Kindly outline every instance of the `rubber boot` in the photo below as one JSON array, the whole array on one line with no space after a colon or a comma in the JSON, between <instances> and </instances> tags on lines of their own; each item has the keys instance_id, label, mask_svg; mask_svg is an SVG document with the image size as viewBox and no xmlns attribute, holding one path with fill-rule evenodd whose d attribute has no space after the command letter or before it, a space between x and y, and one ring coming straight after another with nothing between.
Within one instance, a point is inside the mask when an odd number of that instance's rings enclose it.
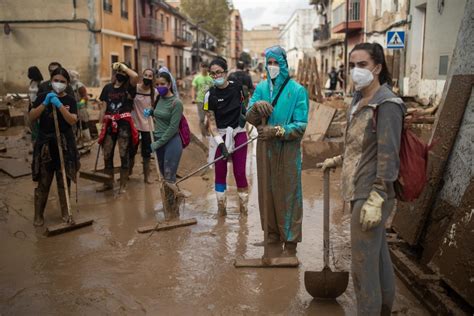
<instances>
[{"instance_id":1,"label":"rubber boot","mask_svg":"<svg viewBox=\"0 0 474 316\"><path fill-rule=\"evenodd\" d=\"M62 188L58 188L59 202L60 203L61 215L63 221L66 222L68 221L69 215L67 210L66 193L65 189L63 186Z\"/></svg>"},{"instance_id":2,"label":"rubber boot","mask_svg":"<svg viewBox=\"0 0 474 316\"><path fill-rule=\"evenodd\" d=\"M126 192L128 180L129 174L129 169L120 169L120 191L118 191L122 194Z\"/></svg>"},{"instance_id":3,"label":"rubber boot","mask_svg":"<svg viewBox=\"0 0 474 316\"><path fill-rule=\"evenodd\" d=\"M239 211L241 216L247 216L248 212L248 206L249 194L247 189L238 192L239 200Z\"/></svg>"},{"instance_id":4,"label":"rubber boot","mask_svg":"<svg viewBox=\"0 0 474 316\"><path fill-rule=\"evenodd\" d=\"M128 172L128 176L131 176L133 174L133 170L135 162L135 157L131 157L130 159L130 163Z\"/></svg>"},{"instance_id":5,"label":"rubber boot","mask_svg":"<svg viewBox=\"0 0 474 316\"><path fill-rule=\"evenodd\" d=\"M289 242L285 242L284 247L283 256L290 257L296 257L297 249L297 243Z\"/></svg>"},{"instance_id":6,"label":"rubber boot","mask_svg":"<svg viewBox=\"0 0 474 316\"><path fill-rule=\"evenodd\" d=\"M227 201L225 192L216 192L218 208L218 216L225 216L227 215L226 208L226 203Z\"/></svg>"},{"instance_id":7,"label":"rubber boot","mask_svg":"<svg viewBox=\"0 0 474 316\"><path fill-rule=\"evenodd\" d=\"M34 225L35 227L39 227L44 225L44 211L47 201L47 196L45 197L43 196L38 188L35 188L34 195L34 212L35 210L34 219Z\"/></svg>"},{"instance_id":8,"label":"rubber boot","mask_svg":"<svg viewBox=\"0 0 474 316\"><path fill-rule=\"evenodd\" d=\"M89 146L90 144L91 139L92 139L90 134L90 130L88 128L83 130L82 131L82 135L83 141L86 146Z\"/></svg>"},{"instance_id":9,"label":"rubber boot","mask_svg":"<svg viewBox=\"0 0 474 316\"><path fill-rule=\"evenodd\" d=\"M143 169L144 181L146 184L150 184L153 183L150 178L150 158L143 158Z\"/></svg>"},{"instance_id":10,"label":"rubber boot","mask_svg":"<svg viewBox=\"0 0 474 316\"><path fill-rule=\"evenodd\" d=\"M104 173L110 176L111 177L111 181L103 184L103 186L97 189L96 192L103 192L108 191L113 189L114 177L114 170L109 168L105 168L107 169L104 169Z\"/></svg>"},{"instance_id":11,"label":"rubber boot","mask_svg":"<svg viewBox=\"0 0 474 316\"><path fill-rule=\"evenodd\" d=\"M267 245L268 249L267 253L270 258L275 258L281 256L282 252L282 242L278 241L273 241L269 240Z\"/></svg>"}]
</instances>

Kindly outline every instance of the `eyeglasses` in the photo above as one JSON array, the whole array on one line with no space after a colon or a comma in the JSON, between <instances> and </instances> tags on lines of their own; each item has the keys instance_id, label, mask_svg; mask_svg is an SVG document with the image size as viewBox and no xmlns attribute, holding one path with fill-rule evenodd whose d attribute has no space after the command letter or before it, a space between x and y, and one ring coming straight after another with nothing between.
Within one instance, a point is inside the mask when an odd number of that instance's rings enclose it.
<instances>
[{"instance_id":1,"label":"eyeglasses","mask_svg":"<svg viewBox=\"0 0 474 316\"><path fill-rule=\"evenodd\" d=\"M218 77L222 76L225 72L226 71L215 71L217 72L210 71L209 74L212 77Z\"/></svg>"}]
</instances>

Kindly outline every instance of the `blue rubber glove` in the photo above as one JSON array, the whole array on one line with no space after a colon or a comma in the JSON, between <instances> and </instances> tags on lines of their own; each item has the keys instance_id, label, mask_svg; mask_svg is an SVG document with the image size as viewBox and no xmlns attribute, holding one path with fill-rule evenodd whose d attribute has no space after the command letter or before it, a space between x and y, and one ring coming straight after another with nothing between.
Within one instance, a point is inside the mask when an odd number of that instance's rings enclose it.
<instances>
[{"instance_id":1,"label":"blue rubber glove","mask_svg":"<svg viewBox=\"0 0 474 316\"><path fill-rule=\"evenodd\" d=\"M152 142L150 146L150 147L152 151L153 152L157 152L155 151L159 148L158 143L159 142Z\"/></svg>"},{"instance_id":2,"label":"blue rubber glove","mask_svg":"<svg viewBox=\"0 0 474 316\"><path fill-rule=\"evenodd\" d=\"M43 104L47 106L51 104L51 100L53 97L57 97L57 94L53 92L49 92L46 96L43 102Z\"/></svg>"},{"instance_id":3,"label":"blue rubber glove","mask_svg":"<svg viewBox=\"0 0 474 316\"><path fill-rule=\"evenodd\" d=\"M52 97L51 100L51 104L53 104L58 110L62 105L62 104L60 100L55 96L56 97Z\"/></svg>"},{"instance_id":4,"label":"blue rubber glove","mask_svg":"<svg viewBox=\"0 0 474 316\"><path fill-rule=\"evenodd\" d=\"M147 118L151 116L153 112L153 110L151 109L144 109L143 112L144 116Z\"/></svg>"}]
</instances>

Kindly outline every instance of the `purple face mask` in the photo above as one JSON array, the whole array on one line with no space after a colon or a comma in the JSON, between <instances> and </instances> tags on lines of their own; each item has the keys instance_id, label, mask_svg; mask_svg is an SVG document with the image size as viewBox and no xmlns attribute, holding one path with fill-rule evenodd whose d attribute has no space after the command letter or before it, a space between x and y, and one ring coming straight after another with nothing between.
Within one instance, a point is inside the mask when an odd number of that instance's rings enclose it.
<instances>
[{"instance_id":1,"label":"purple face mask","mask_svg":"<svg viewBox=\"0 0 474 316\"><path fill-rule=\"evenodd\" d=\"M157 89L160 96L164 96L168 93L169 89L168 87L164 86L158 86Z\"/></svg>"}]
</instances>

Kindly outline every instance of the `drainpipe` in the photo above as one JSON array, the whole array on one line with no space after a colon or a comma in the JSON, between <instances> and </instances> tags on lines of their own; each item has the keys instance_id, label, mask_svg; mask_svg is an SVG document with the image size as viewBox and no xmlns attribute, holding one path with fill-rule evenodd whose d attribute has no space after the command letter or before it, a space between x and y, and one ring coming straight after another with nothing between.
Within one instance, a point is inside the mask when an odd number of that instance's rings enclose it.
<instances>
[{"instance_id":1,"label":"drainpipe","mask_svg":"<svg viewBox=\"0 0 474 316\"><path fill-rule=\"evenodd\" d=\"M364 32L363 41L366 42L367 42L367 34L368 12L368 7L370 0L365 0L364 3L365 7L364 9L365 13L364 14Z\"/></svg>"},{"instance_id":2,"label":"drainpipe","mask_svg":"<svg viewBox=\"0 0 474 316\"><path fill-rule=\"evenodd\" d=\"M347 93L346 89L348 78L348 68L349 70L348 63L348 38L349 18L349 1L351 0L346 0L346 13L345 30L344 49L344 63L345 71L344 90L344 97Z\"/></svg>"}]
</instances>

